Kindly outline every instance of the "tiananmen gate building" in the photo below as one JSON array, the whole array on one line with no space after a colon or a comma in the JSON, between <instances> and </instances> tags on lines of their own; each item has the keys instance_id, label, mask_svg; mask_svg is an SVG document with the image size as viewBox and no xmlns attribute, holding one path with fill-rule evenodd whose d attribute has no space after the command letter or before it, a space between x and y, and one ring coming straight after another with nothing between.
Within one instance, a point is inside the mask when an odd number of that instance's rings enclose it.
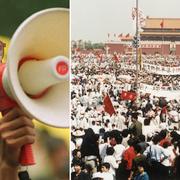
<instances>
[{"instance_id":1,"label":"tiananmen gate building","mask_svg":"<svg viewBox=\"0 0 180 180\"><path fill-rule=\"evenodd\" d=\"M170 54L180 56L180 18L151 18L147 17L145 20L145 24L140 33L139 31L140 37L140 48L142 49L142 53L145 54L150 54L152 55L157 54L168 55ZM122 54L128 54L133 52L132 44L133 38L133 36L129 34L125 35L120 34L118 37L120 39L117 41L109 41L105 43L107 49L108 49L109 53L113 53L116 52Z\"/></svg>"}]
</instances>

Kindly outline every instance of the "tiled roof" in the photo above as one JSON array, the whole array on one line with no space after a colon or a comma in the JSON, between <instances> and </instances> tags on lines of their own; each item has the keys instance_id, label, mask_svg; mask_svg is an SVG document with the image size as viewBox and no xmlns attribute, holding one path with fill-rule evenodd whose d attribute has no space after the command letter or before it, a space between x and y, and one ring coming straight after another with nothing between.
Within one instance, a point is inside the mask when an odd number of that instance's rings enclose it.
<instances>
[{"instance_id":1,"label":"tiled roof","mask_svg":"<svg viewBox=\"0 0 180 180\"><path fill-rule=\"evenodd\" d=\"M165 28L170 29L180 29L180 18L151 18L147 17L145 21L145 25L144 28L153 28L160 29L162 28L167 29ZM163 28L162 26L163 23Z\"/></svg>"}]
</instances>

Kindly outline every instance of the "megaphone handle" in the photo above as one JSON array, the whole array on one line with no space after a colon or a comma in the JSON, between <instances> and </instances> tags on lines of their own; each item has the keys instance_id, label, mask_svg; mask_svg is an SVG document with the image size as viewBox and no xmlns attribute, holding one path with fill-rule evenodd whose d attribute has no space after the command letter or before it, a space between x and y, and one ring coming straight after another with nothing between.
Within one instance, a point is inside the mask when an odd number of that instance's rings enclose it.
<instances>
[{"instance_id":1,"label":"megaphone handle","mask_svg":"<svg viewBox=\"0 0 180 180\"><path fill-rule=\"evenodd\" d=\"M17 106L16 102L14 101L10 98L9 98L4 89L3 84L3 73L5 69L5 64L1 64L0 62L0 112L4 112L3 115L6 114L9 110L10 109L11 109ZM21 150L20 159L20 164L23 166L34 165L35 163L33 154L31 144L26 144L28 145L24 145Z\"/></svg>"},{"instance_id":2,"label":"megaphone handle","mask_svg":"<svg viewBox=\"0 0 180 180\"><path fill-rule=\"evenodd\" d=\"M24 145L21 149L20 159L19 161L22 166L27 166L36 164L35 163L32 149L32 145L31 144L28 144Z\"/></svg>"}]
</instances>

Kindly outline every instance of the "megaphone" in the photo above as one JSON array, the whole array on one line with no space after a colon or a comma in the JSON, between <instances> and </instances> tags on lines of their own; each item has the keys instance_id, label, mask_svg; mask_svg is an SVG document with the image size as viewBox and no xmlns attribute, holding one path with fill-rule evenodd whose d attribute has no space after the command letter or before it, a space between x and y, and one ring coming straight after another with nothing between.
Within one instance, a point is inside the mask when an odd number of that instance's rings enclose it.
<instances>
[{"instance_id":1,"label":"megaphone","mask_svg":"<svg viewBox=\"0 0 180 180\"><path fill-rule=\"evenodd\" d=\"M52 8L50 9L43 10L34 14L28 18L18 27L11 40L7 56L7 66L1 65L0 70L0 86L2 86L1 94L4 93L4 97L0 99L4 102L3 107L10 107L15 105L8 101L8 96L16 102L27 115L49 125L57 127L69 127L69 70L70 72L68 56L69 58L69 12L67 9L59 8ZM26 162L21 164L26 165ZM2 110L0 104L0 111Z\"/></svg>"}]
</instances>

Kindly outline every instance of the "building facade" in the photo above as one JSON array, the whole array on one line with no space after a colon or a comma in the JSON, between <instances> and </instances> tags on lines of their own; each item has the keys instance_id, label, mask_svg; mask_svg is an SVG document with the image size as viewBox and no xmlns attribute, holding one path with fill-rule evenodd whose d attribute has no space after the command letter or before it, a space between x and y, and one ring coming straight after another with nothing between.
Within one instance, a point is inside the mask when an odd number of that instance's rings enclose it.
<instances>
[{"instance_id":1,"label":"building facade","mask_svg":"<svg viewBox=\"0 0 180 180\"><path fill-rule=\"evenodd\" d=\"M180 18L151 18L147 17L145 20L145 24L140 33L139 31L140 41L140 48L142 49L142 53L145 54L149 54L153 55L156 54L167 55L171 54L173 55L180 56ZM132 46L133 38L133 36L127 35L123 36L123 35L120 37L118 41L110 41L105 43L106 47L108 47L109 51L109 53L113 53L116 52L120 54L128 54L133 53L134 49Z\"/></svg>"}]
</instances>

